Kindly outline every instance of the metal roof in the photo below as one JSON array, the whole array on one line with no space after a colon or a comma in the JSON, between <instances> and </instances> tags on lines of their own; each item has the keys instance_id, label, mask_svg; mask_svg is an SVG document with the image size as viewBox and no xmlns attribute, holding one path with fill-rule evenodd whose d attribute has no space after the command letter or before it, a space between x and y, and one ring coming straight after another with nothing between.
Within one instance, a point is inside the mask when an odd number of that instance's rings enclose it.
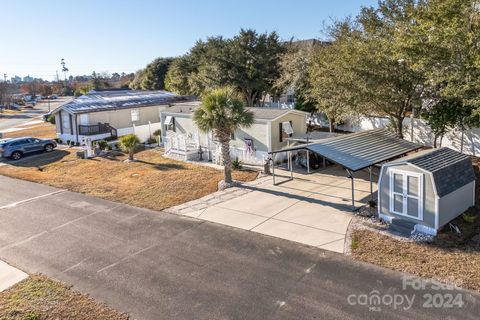
<instances>
[{"instance_id":1,"label":"metal roof","mask_svg":"<svg viewBox=\"0 0 480 320\"><path fill-rule=\"evenodd\" d=\"M331 161L339 164L345 168L353 171L357 171L371 166L397 157L405 154L411 151L420 149L423 146L398 138L395 134L383 129L376 129L339 136L322 140L318 142L271 152L269 153L274 153L304 149L307 149L320 155Z\"/></svg>"},{"instance_id":2,"label":"metal roof","mask_svg":"<svg viewBox=\"0 0 480 320\"><path fill-rule=\"evenodd\" d=\"M63 109L73 114L94 112L133 108L169 104L177 102L194 100L192 97L180 96L170 92L164 91L152 91L130 90L108 90L106 91L92 91L85 95L81 96L62 105L57 109Z\"/></svg>"},{"instance_id":3,"label":"metal roof","mask_svg":"<svg viewBox=\"0 0 480 320\"><path fill-rule=\"evenodd\" d=\"M470 157L461 153L445 147L438 149L433 149L422 151L404 158L396 160L392 163L408 163L432 173L437 191L437 195L441 197L450 193L475 180L475 175Z\"/></svg>"},{"instance_id":4,"label":"metal roof","mask_svg":"<svg viewBox=\"0 0 480 320\"><path fill-rule=\"evenodd\" d=\"M307 115L307 113L298 110L288 109L265 108L255 107L247 107L246 110L252 112L254 115L254 119L265 120L272 120L276 119L281 116L287 114L291 112ZM170 113L179 113L190 114L194 112L197 108L201 106L201 101L193 101L191 102L177 103L161 112Z\"/></svg>"}]
</instances>

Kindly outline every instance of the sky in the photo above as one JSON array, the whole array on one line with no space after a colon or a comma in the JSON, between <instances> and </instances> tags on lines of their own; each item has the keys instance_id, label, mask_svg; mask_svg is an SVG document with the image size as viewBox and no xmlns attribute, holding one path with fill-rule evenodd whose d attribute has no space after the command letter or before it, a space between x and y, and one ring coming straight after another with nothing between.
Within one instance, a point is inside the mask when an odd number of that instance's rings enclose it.
<instances>
[{"instance_id":1,"label":"sky","mask_svg":"<svg viewBox=\"0 0 480 320\"><path fill-rule=\"evenodd\" d=\"M40 77L47 80L54 80L56 70L61 71L60 61L63 57L71 75L91 74L93 72L135 72L157 57L177 56L187 53L196 40L215 35L232 37L242 28L252 28L260 32L276 31L282 39L287 40L293 37L298 39L323 38L323 28L334 20L357 15L362 6L375 6L378 0L197 0L95 0L68 1L62 0L0 0L0 6L2 13L0 35L0 76L6 73L9 80L13 75Z\"/></svg>"}]
</instances>

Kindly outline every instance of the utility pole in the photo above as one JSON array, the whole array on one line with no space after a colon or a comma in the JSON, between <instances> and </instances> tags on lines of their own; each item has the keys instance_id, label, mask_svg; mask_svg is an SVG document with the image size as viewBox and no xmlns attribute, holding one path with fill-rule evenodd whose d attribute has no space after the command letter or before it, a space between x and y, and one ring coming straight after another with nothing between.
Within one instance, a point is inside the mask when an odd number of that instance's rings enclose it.
<instances>
[{"instance_id":1,"label":"utility pole","mask_svg":"<svg viewBox=\"0 0 480 320\"><path fill-rule=\"evenodd\" d=\"M7 73L4 73L4 81L6 84L7 80Z\"/></svg>"}]
</instances>

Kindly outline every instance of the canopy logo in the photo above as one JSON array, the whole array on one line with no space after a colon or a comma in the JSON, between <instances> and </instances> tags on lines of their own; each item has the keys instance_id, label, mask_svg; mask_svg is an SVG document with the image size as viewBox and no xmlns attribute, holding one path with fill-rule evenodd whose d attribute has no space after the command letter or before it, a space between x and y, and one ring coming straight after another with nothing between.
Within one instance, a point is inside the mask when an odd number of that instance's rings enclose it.
<instances>
[{"instance_id":1,"label":"canopy logo","mask_svg":"<svg viewBox=\"0 0 480 320\"><path fill-rule=\"evenodd\" d=\"M429 290L423 294L417 293L392 293L382 294L377 290L373 290L367 294L352 294L347 297L347 301L349 305L356 305L368 307L370 311L381 311L383 307L388 307L396 310L400 309L407 310L411 309L416 299L420 302L423 308L461 308L464 306L463 295L454 290L459 289L454 285L441 283L433 280L425 280L405 275L402 279L402 291L410 290L410 292L424 291Z\"/></svg>"}]
</instances>

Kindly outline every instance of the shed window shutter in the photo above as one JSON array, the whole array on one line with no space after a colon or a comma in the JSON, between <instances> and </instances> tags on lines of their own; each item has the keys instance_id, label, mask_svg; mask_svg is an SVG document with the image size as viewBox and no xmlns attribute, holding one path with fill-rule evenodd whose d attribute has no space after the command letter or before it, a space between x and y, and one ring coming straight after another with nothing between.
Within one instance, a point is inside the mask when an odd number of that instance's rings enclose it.
<instances>
[{"instance_id":1,"label":"shed window shutter","mask_svg":"<svg viewBox=\"0 0 480 320\"><path fill-rule=\"evenodd\" d=\"M283 142L283 132L282 123L279 123L279 142Z\"/></svg>"}]
</instances>

